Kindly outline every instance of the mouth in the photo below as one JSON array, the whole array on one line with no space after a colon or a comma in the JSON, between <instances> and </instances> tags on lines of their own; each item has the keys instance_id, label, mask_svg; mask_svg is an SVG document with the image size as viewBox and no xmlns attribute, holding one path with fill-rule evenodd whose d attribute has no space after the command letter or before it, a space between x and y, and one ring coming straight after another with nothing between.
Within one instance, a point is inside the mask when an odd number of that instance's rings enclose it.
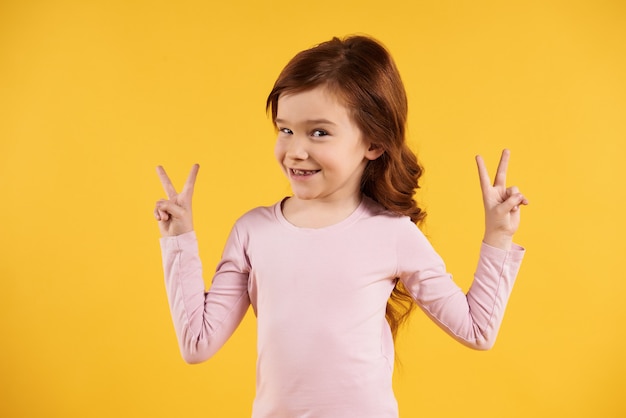
<instances>
[{"instance_id":1,"label":"mouth","mask_svg":"<svg viewBox=\"0 0 626 418\"><path fill-rule=\"evenodd\" d=\"M290 175L296 177L304 177L311 176L317 173L322 170L308 170L296 169L290 168L289 171Z\"/></svg>"}]
</instances>

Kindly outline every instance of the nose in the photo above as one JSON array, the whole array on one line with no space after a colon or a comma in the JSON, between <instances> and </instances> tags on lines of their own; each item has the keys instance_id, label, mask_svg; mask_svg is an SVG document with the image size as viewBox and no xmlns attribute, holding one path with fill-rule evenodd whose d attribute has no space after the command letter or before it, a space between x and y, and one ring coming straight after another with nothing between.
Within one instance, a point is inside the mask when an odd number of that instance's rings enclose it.
<instances>
[{"instance_id":1,"label":"nose","mask_svg":"<svg viewBox=\"0 0 626 418\"><path fill-rule=\"evenodd\" d=\"M285 156L289 159L294 160L305 160L308 158L308 154L306 144L307 138L297 135L293 135L287 147Z\"/></svg>"}]
</instances>

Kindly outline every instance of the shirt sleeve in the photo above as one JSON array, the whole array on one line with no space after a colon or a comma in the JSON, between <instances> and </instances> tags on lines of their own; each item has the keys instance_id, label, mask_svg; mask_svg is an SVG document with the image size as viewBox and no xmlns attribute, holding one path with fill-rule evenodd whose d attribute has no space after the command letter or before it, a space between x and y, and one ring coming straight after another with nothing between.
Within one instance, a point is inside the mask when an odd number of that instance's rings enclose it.
<instances>
[{"instance_id":1,"label":"shirt sleeve","mask_svg":"<svg viewBox=\"0 0 626 418\"><path fill-rule=\"evenodd\" d=\"M181 353L187 363L197 363L207 360L217 352L229 338L245 316L250 302L248 294L248 268L243 248L239 241L236 230L234 228L227 241L222 258L218 266L209 290L205 291L202 269L195 232L191 232L173 237L165 237L160 240L167 295L171 313Z\"/></svg>"},{"instance_id":2,"label":"shirt sleeve","mask_svg":"<svg viewBox=\"0 0 626 418\"><path fill-rule=\"evenodd\" d=\"M515 245L508 251L495 248L482 243L478 263L470 290L465 294L454 282L451 275L447 272L443 261L420 230L414 226L410 231L407 227L400 235L398 255L399 277L422 310L445 331L459 342L474 349L485 350L490 349L494 344L502 321L506 306L525 252L522 247Z\"/></svg>"}]
</instances>

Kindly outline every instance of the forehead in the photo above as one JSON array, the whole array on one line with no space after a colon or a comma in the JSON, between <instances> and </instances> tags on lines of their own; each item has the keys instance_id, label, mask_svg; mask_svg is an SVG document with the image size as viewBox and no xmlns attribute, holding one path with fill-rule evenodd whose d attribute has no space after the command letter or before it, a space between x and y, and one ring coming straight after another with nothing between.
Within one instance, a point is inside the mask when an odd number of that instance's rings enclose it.
<instances>
[{"instance_id":1,"label":"forehead","mask_svg":"<svg viewBox=\"0 0 626 418\"><path fill-rule=\"evenodd\" d=\"M338 96L325 87L318 87L298 92L282 94L277 101L277 106L276 119L286 121L297 121L303 119L325 119L342 121L343 120L350 119L348 110Z\"/></svg>"}]
</instances>

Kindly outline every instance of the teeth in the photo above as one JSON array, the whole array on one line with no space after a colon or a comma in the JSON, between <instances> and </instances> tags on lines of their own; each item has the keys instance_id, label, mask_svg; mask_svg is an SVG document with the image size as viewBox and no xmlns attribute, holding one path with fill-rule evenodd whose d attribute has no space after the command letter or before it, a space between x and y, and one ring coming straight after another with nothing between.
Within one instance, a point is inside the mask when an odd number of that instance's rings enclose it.
<instances>
[{"instance_id":1,"label":"teeth","mask_svg":"<svg viewBox=\"0 0 626 418\"><path fill-rule=\"evenodd\" d=\"M308 175L313 174L317 171L315 170L302 170L292 169L292 172L296 175Z\"/></svg>"}]
</instances>

